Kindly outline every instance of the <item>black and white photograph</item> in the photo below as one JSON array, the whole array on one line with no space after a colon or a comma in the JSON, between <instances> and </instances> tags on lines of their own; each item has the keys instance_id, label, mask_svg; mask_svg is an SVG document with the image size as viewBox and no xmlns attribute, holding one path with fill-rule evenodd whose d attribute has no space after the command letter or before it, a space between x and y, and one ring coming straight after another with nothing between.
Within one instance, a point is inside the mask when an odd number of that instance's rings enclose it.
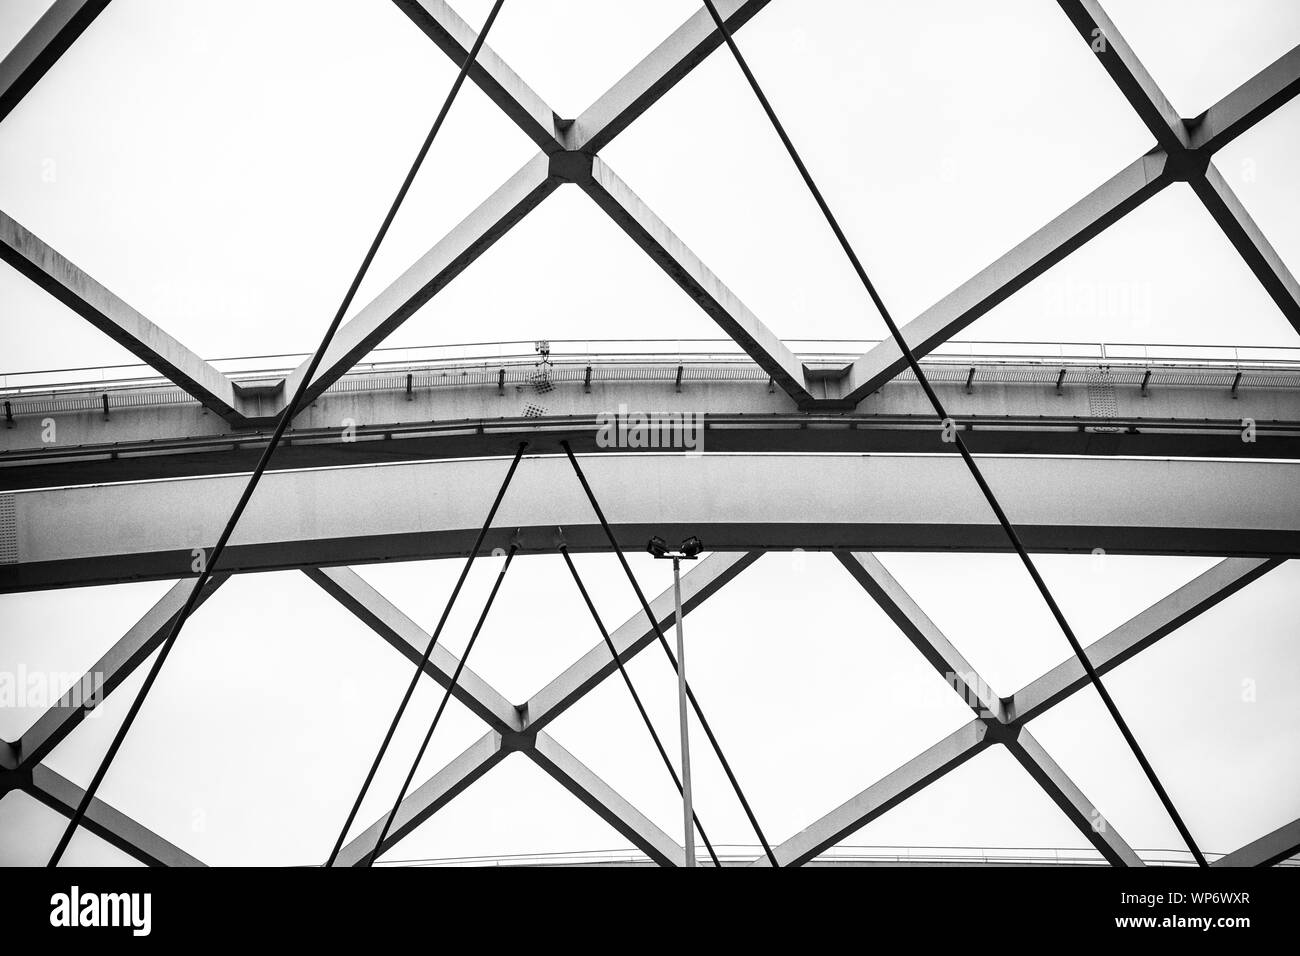
<instances>
[{"instance_id":1,"label":"black and white photograph","mask_svg":"<svg viewBox=\"0 0 1300 956\"><path fill-rule=\"evenodd\" d=\"M326 942L415 920L577 928L592 949L648 927L655 936L850 920L982 945L1023 935L1251 944L1291 923L1300 850L1300 2L1294 0L0 0L0 873L14 939ZM829 870L803 876L651 877L677 867Z\"/></svg>"}]
</instances>

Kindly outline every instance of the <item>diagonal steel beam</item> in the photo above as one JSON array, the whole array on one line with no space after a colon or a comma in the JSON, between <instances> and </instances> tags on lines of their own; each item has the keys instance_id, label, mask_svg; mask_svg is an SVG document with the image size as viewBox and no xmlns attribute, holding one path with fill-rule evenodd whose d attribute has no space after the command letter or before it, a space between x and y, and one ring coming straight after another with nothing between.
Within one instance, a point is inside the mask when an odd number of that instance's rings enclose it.
<instances>
[{"instance_id":1,"label":"diagonal steel beam","mask_svg":"<svg viewBox=\"0 0 1300 956\"><path fill-rule=\"evenodd\" d=\"M1031 734L1027 727L1022 727L1016 736L1005 740L1007 749L1047 795L1108 862L1117 866L1145 866L1144 862L1122 837L1114 827L1079 789L1065 772Z\"/></svg>"},{"instance_id":2,"label":"diagonal steel beam","mask_svg":"<svg viewBox=\"0 0 1300 956\"><path fill-rule=\"evenodd\" d=\"M931 352L1146 201L1175 180L1167 168L1167 154L1158 149L1138 159L900 329L905 341L918 359ZM859 402L907 367L907 362L892 337L877 344L853 363L843 384L844 395L850 402Z\"/></svg>"},{"instance_id":3,"label":"diagonal steel beam","mask_svg":"<svg viewBox=\"0 0 1300 956\"><path fill-rule=\"evenodd\" d=\"M574 163L562 173L577 183L614 222L675 282L801 407L812 405L814 398L807 388L802 363L676 235L635 194L599 157L582 158L583 154L560 154Z\"/></svg>"},{"instance_id":4,"label":"diagonal steel beam","mask_svg":"<svg viewBox=\"0 0 1300 956\"><path fill-rule=\"evenodd\" d=\"M578 116L568 133L569 148L593 154L603 148L685 77L722 43L722 36L708 12L701 8L686 21L611 88ZM717 7L729 30L736 31L768 4L769 0L719 0Z\"/></svg>"},{"instance_id":5,"label":"diagonal steel beam","mask_svg":"<svg viewBox=\"0 0 1300 956\"><path fill-rule=\"evenodd\" d=\"M1057 0L1060 6L1098 58L1124 96L1163 148L1174 151L1187 147L1191 141L1186 126L1178 112L1168 100L1105 12L1098 0Z\"/></svg>"},{"instance_id":6,"label":"diagonal steel beam","mask_svg":"<svg viewBox=\"0 0 1300 956\"><path fill-rule=\"evenodd\" d=\"M350 568L303 569L303 573L366 625L413 663L419 662L431 636ZM478 675L466 666L453 688L453 696L499 733L517 732L523 728L518 709ZM448 687L460 661L441 644L436 644L423 670L442 687Z\"/></svg>"},{"instance_id":7,"label":"diagonal steel beam","mask_svg":"<svg viewBox=\"0 0 1300 956\"><path fill-rule=\"evenodd\" d=\"M616 672L617 666L603 642L594 647L530 698L520 709L527 730L532 731L544 727L574 705L599 684ZM683 613L687 615L757 560L761 552L715 553L700 561L681 577ZM642 611L638 611L611 634L611 640L624 664L655 640L655 630ZM676 619L672 588L667 588L650 603L661 630L671 626Z\"/></svg>"},{"instance_id":8,"label":"diagonal steel beam","mask_svg":"<svg viewBox=\"0 0 1300 956\"><path fill-rule=\"evenodd\" d=\"M200 867L205 865L194 857L96 797L91 803L83 821L85 828L114 846L150 866L175 867L179 866ZM83 789L47 766L33 767L31 783L26 789L34 798L65 816L71 816L85 794Z\"/></svg>"},{"instance_id":9,"label":"diagonal steel beam","mask_svg":"<svg viewBox=\"0 0 1300 956\"><path fill-rule=\"evenodd\" d=\"M56 0L0 63L0 121L7 117L23 98L55 64L108 4L109 0Z\"/></svg>"},{"instance_id":10,"label":"diagonal steel beam","mask_svg":"<svg viewBox=\"0 0 1300 956\"><path fill-rule=\"evenodd\" d=\"M981 752L992 743L986 722L974 719L927 749L774 849L774 853L781 867L802 865ZM752 861L751 866L769 866L769 862L765 856Z\"/></svg>"},{"instance_id":11,"label":"diagonal steel beam","mask_svg":"<svg viewBox=\"0 0 1300 956\"><path fill-rule=\"evenodd\" d=\"M964 657L929 618L874 554L869 553L836 551L835 556L936 671L978 715L1001 723L1005 721L1002 702Z\"/></svg>"},{"instance_id":12,"label":"diagonal steel beam","mask_svg":"<svg viewBox=\"0 0 1300 956\"><path fill-rule=\"evenodd\" d=\"M205 406L238 427L247 424L232 382L222 373L187 348L91 277L7 214L0 210L0 258L133 354L179 386Z\"/></svg>"},{"instance_id":13,"label":"diagonal steel beam","mask_svg":"<svg viewBox=\"0 0 1300 956\"><path fill-rule=\"evenodd\" d=\"M564 149L563 136L558 125L559 119L554 112L486 43L481 48L469 71L469 77L543 152L552 153ZM462 65L479 34L443 0L394 0L397 6L458 66Z\"/></svg>"},{"instance_id":14,"label":"diagonal steel beam","mask_svg":"<svg viewBox=\"0 0 1300 956\"><path fill-rule=\"evenodd\" d=\"M1002 701L873 554L836 552L837 558L935 669L990 730L992 738L1006 745L1014 757L1104 858L1114 865L1143 865L1140 859L1073 782L1023 726L1017 735L1003 729L1007 719Z\"/></svg>"},{"instance_id":15,"label":"diagonal steel beam","mask_svg":"<svg viewBox=\"0 0 1300 956\"><path fill-rule=\"evenodd\" d=\"M510 751L502 747L502 736L494 731L489 731L402 801L382 846L375 848L387 815L380 817L343 847L336 860L336 866L358 866L372 854L379 857L504 759Z\"/></svg>"},{"instance_id":16,"label":"diagonal steel beam","mask_svg":"<svg viewBox=\"0 0 1300 956\"><path fill-rule=\"evenodd\" d=\"M1300 333L1300 285L1213 163L1209 163L1203 176L1191 178L1190 185L1210 214L1291 325Z\"/></svg>"},{"instance_id":17,"label":"diagonal steel beam","mask_svg":"<svg viewBox=\"0 0 1300 956\"><path fill-rule=\"evenodd\" d=\"M1086 648L1089 659L1099 674L1105 674L1283 563L1281 559L1229 558L1222 561L1149 607ZM1071 657L1017 692L1011 700L1009 720L1018 724L1028 723L1089 683L1080 661Z\"/></svg>"},{"instance_id":18,"label":"diagonal steel beam","mask_svg":"<svg viewBox=\"0 0 1300 956\"><path fill-rule=\"evenodd\" d=\"M556 188L561 181L551 176L547 157L541 153L529 161L448 234L338 330L303 401L304 408L481 255ZM307 369L306 361L286 378L283 394L293 396Z\"/></svg>"},{"instance_id":19,"label":"diagonal steel beam","mask_svg":"<svg viewBox=\"0 0 1300 956\"><path fill-rule=\"evenodd\" d=\"M685 858L684 849L547 734L539 731L534 746L525 750L526 755L614 829L660 866L681 866Z\"/></svg>"},{"instance_id":20,"label":"diagonal steel beam","mask_svg":"<svg viewBox=\"0 0 1300 956\"><path fill-rule=\"evenodd\" d=\"M1242 867L1271 866L1300 852L1300 819L1297 819L1263 836L1216 861L1211 865L1223 867Z\"/></svg>"},{"instance_id":21,"label":"diagonal steel beam","mask_svg":"<svg viewBox=\"0 0 1300 956\"><path fill-rule=\"evenodd\" d=\"M163 595L143 617L94 664L79 687L75 687L42 714L12 747L17 766L31 766L43 760L77 727L90 711L84 691L88 685L93 691L93 700L88 701L96 707L102 706L104 698L121 684L162 643L173 620L180 611L193 585L189 579L181 579ZM197 607L210 598L230 575L216 575L200 597Z\"/></svg>"},{"instance_id":22,"label":"diagonal steel beam","mask_svg":"<svg viewBox=\"0 0 1300 956\"><path fill-rule=\"evenodd\" d=\"M1225 146L1300 93L1300 46L1297 46L1264 69L1197 117L1188 121L1192 148L1213 152Z\"/></svg>"}]
</instances>

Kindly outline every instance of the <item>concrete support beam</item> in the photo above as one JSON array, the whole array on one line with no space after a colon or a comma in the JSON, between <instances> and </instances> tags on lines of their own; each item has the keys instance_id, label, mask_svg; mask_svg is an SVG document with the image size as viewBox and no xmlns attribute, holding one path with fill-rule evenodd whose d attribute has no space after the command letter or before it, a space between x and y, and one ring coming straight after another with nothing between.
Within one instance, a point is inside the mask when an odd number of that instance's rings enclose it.
<instances>
[{"instance_id":1,"label":"concrete support beam","mask_svg":"<svg viewBox=\"0 0 1300 956\"><path fill-rule=\"evenodd\" d=\"M1300 818L1279 828L1216 861L1211 865L1222 867L1244 867L1271 866L1300 853Z\"/></svg>"},{"instance_id":2,"label":"concrete support beam","mask_svg":"<svg viewBox=\"0 0 1300 956\"><path fill-rule=\"evenodd\" d=\"M1291 325L1300 333L1300 285L1213 163L1209 163L1203 176L1190 181L1193 190Z\"/></svg>"},{"instance_id":3,"label":"concrete support beam","mask_svg":"<svg viewBox=\"0 0 1300 956\"><path fill-rule=\"evenodd\" d=\"M136 356L196 398L203 405L237 426L246 424L233 384L228 378L88 275L11 217L0 211L0 258Z\"/></svg>"},{"instance_id":4,"label":"concrete support beam","mask_svg":"<svg viewBox=\"0 0 1300 956\"><path fill-rule=\"evenodd\" d=\"M100 799L95 797L91 802L82 823L85 828L107 842L149 866L176 867L200 867L205 865L191 855L125 815ZM33 768L31 786L26 790L40 802L70 818L85 795L84 789L44 765Z\"/></svg>"},{"instance_id":5,"label":"concrete support beam","mask_svg":"<svg viewBox=\"0 0 1300 956\"><path fill-rule=\"evenodd\" d=\"M802 865L976 755L991 743L985 722L974 719L780 845L774 848L774 854L781 867ZM765 856L753 861L752 866L770 866Z\"/></svg>"},{"instance_id":6,"label":"concrete support beam","mask_svg":"<svg viewBox=\"0 0 1300 956\"><path fill-rule=\"evenodd\" d=\"M419 663L430 639L429 635L351 568L304 569L308 577L411 662ZM496 732L506 734L522 730L522 724L518 710L475 672L465 666L461 672L452 695L488 724ZM444 688L448 686L459 662L455 656L439 643L434 648L424 671Z\"/></svg>"},{"instance_id":7,"label":"concrete support beam","mask_svg":"<svg viewBox=\"0 0 1300 956\"><path fill-rule=\"evenodd\" d=\"M685 859L683 849L659 828L547 734L539 732L533 747L525 751L528 757L549 774L590 809L652 860L662 866L681 866Z\"/></svg>"},{"instance_id":8,"label":"concrete support beam","mask_svg":"<svg viewBox=\"0 0 1300 956\"><path fill-rule=\"evenodd\" d=\"M1137 867L1146 865L1116 830L1029 732L1028 728L1022 726L1015 738L1006 740L1007 748L1019 763L1101 855L1112 865Z\"/></svg>"},{"instance_id":9,"label":"concrete support beam","mask_svg":"<svg viewBox=\"0 0 1300 956\"><path fill-rule=\"evenodd\" d=\"M520 709L527 729L531 731L544 727L567 710L614 672L617 666L603 640L531 697ZM712 553L691 567L681 578L683 614L688 614L761 557L759 552ZM609 635L624 664L655 640L655 632L643 611L639 611ZM665 631L675 624L675 607L672 589L668 588L652 600L650 605L661 630Z\"/></svg>"},{"instance_id":10,"label":"concrete support beam","mask_svg":"<svg viewBox=\"0 0 1300 956\"><path fill-rule=\"evenodd\" d=\"M110 0L56 0L0 63L0 121L7 117L22 99L53 66L107 5Z\"/></svg>"},{"instance_id":11,"label":"concrete support beam","mask_svg":"<svg viewBox=\"0 0 1300 956\"><path fill-rule=\"evenodd\" d=\"M801 407L808 407L815 401L806 386L802 363L699 259L632 191L598 156L591 161L589 174L577 180L578 184L651 259L671 278Z\"/></svg>"},{"instance_id":12,"label":"concrete support beam","mask_svg":"<svg viewBox=\"0 0 1300 956\"><path fill-rule=\"evenodd\" d=\"M1193 148L1213 152L1225 146L1300 93L1300 46L1297 46L1200 115L1187 123Z\"/></svg>"},{"instance_id":13,"label":"concrete support beam","mask_svg":"<svg viewBox=\"0 0 1300 956\"><path fill-rule=\"evenodd\" d=\"M707 10L701 8L577 118L568 134L570 148L592 154L602 149L688 74L722 43L722 38ZM719 0L715 4L729 31L735 32L767 4L770 0Z\"/></svg>"},{"instance_id":14,"label":"concrete support beam","mask_svg":"<svg viewBox=\"0 0 1300 956\"><path fill-rule=\"evenodd\" d=\"M709 455L701 456L592 456L583 463L594 488L619 507L609 517L621 541L640 541L659 533L670 541L698 533L714 551L811 548L1002 551L1009 545L959 458L939 455L815 456ZM992 487L1018 489L1007 507L1028 549L1035 551L1216 554L1300 556L1300 463L1036 458L987 458L983 468ZM466 554L506 464L499 460L458 460L267 474L223 557L222 571L234 573ZM188 576L197 529L218 529L243 485L241 475L31 492L0 496L0 507L14 507L14 560L0 564L0 592ZM520 469L484 547L508 547L517 528L526 554L552 551L554 527L563 527L572 551L607 551L608 544L563 458L531 458Z\"/></svg>"},{"instance_id":15,"label":"concrete support beam","mask_svg":"<svg viewBox=\"0 0 1300 956\"><path fill-rule=\"evenodd\" d=\"M1166 169L1167 155L1158 149L1137 160L903 327L902 335L917 358L926 355L964 329L1174 181ZM892 338L879 343L853 363L844 382L844 394L850 402L859 402L907 367L906 360Z\"/></svg>"},{"instance_id":16,"label":"concrete support beam","mask_svg":"<svg viewBox=\"0 0 1300 956\"><path fill-rule=\"evenodd\" d=\"M1167 99L1103 9L1099 0L1058 0L1059 5L1091 48L1130 104L1164 149L1172 151L1187 147L1191 141L1185 124L1177 111Z\"/></svg>"},{"instance_id":17,"label":"concrete support beam","mask_svg":"<svg viewBox=\"0 0 1300 956\"><path fill-rule=\"evenodd\" d=\"M560 180L551 178L548 158L541 153L527 163L446 236L338 330L305 397L304 405L311 402L481 255L558 186ZM283 394L286 404L306 374L308 360L286 378Z\"/></svg>"},{"instance_id":18,"label":"concrete support beam","mask_svg":"<svg viewBox=\"0 0 1300 956\"><path fill-rule=\"evenodd\" d=\"M1085 648L1090 662L1100 675L1104 675L1154 643L1285 562L1277 559L1243 557L1225 559ZM1012 699L1010 719L1023 725L1090 683L1081 662L1071 657L1017 692Z\"/></svg>"},{"instance_id":19,"label":"concrete support beam","mask_svg":"<svg viewBox=\"0 0 1300 956\"><path fill-rule=\"evenodd\" d=\"M193 587L194 580L185 579L178 582L90 668L80 687L72 689L38 718L12 747L14 766L30 766L41 762L78 726L88 713L86 692L93 690L94 696L90 702L96 707L160 646ZM196 609L212 596L229 576L215 574L200 597Z\"/></svg>"},{"instance_id":20,"label":"concrete support beam","mask_svg":"<svg viewBox=\"0 0 1300 956\"><path fill-rule=\"evenodd\" d=\"M550 153L563 149L563 135L557 127L558 116L485 42L471 67L468 76L543 152ZM477 39L478 32L469 25L443 0L393 0L396 4L458 67L462 66Z\"/></svg>"},{"instance_id":21,"label":"concrete support beam","mask_svg":"<svg viewBox=\"0 0 1300 956\"><path fill-rule=\"evenodd\" d=\"M401 803L378 856L387 851L504 759L510 752L503 748L501 734L491 730L407 796ZM386 812L344 846L336 859L335 866L357 866L373 851L387 816Z\"/></svg>"}]
</instances>

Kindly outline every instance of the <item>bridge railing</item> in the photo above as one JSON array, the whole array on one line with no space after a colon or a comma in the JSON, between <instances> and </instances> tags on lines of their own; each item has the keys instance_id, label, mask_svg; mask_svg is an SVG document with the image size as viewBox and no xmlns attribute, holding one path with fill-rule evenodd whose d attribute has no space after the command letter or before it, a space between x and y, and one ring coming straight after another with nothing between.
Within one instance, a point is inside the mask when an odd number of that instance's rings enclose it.
<instances>
[{"instance_id":1,"label":"bridge railing","mask_svg":"<svg viewBox=\"0 0 1300 956\"><path fill-rule=\"evenodd\" d=\"M1228 368L1300 368L1300 348L1193 344L1062 342L955 341L942 344L923 359L927 363L1034 363L1214 366ZM550 361L566 363L613 363L753 364L751 359L731 339L554 339L547 341ZM510 341L379 348L367 354L348 374L437 366L516 364L540 361L537 341ZM0 373L0 392L14 394L99 388L145 387L168 384L150 366L132 364ZM285 353L217 358L211 364L236 381L283 376L308 357L303 353ZM844 339L784 340L787 347L805 362L849 362L879 343L875 340Z\"/></svg>"}]
</instances>

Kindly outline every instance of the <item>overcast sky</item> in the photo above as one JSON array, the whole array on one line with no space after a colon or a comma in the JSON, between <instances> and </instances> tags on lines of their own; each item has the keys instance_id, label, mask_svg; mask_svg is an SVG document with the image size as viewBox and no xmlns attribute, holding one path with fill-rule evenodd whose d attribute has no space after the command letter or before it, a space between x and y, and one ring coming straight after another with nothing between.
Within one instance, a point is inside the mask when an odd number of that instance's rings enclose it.
<instances>
[{"instance_id":1,"label":"overcast sky","mask_svg":"<svg viewBox=\"0 0 1300 956\"><path fill-rule=\"evenodd\" d=\"M116 0L0 127L0 207L198 353L213 357L313 349L456 72L448 60L387 0ZM737 38L898 320L910 319L1151 147L1151 138L1056 5L1039 0L773 1ZM194 616L99 795L208 863L320 863L326 855L407 680L409 665L298 572L236 578ZM968 720L968 711L829 555L767 555L688 619L692 681L771 841L781 841ZM715 54L605 150L604 159L773 330L784 337L878 338L884 331L730 58ZM1114 672L1107 682L1203 849L1226 852L1300 816L1300 660L1294 652L1300 570L1291 562ZM1296 345L1295 334L1185 184L1171 187L967 330L974 339ZM558 191L389 339L395 345L569 337L717 337L717 327L575 188ZM696 8L678 0L507 0L489 43L562 116L576 116ZM1105 7L1183 116L1194 116L1300 42L1300 5L1288 0L1108 0ZM887 554L883 560L1000 694L1009 694L1068 656L1068 647L1012 557ZM1003 750L990 750L844 842L857 844L1079 847L1083 839ZM536 152L474 85L466 84L356 303L362 306ZM392 858L613 848L626 843L523 757L512 756L402 844ZM517 560L470 666L518 703L600 639L557 558ZM162 582L0 597L0 670L77 672L89 666L169 587ZM1133 846L1180 848L1180 840L1091 690L1032 723L1033 732ZM678 798L620 683L612 680L554 725L553 735L670 834L680 838ZM1213 564L1212 558L1050 557L1040 563L1080 637L1093 640ZM1300 273L1300 103L1293 101L1219 154L1215 161L1291 269ZM131 356L3 264L0 271L0 372L132 362ZM416 620L431 628L460 568L452 561L358 569ZM17 792L0 800L0 863L44 862L63 820ZM51 767L86 784L145 669L49 757ZM716 843L756 842L701 737L693 740L700 815ZM367 823L387 807L437 701L426 683L360 817ZM630 667L670 752L676 753L674 680L654 648ZM609 555L578 561L611 629L634 611L635 599ZM426 759L422 780L484 732L479 720L453 704ZM447 645L460 650L497 568L483 560L452 619ZM0 2L0 48L10 48L48 5L44 0ZM118 860L117 853L83 832L68 860ZM632 566L651 595L668 585L665 567L638 556ZM39 711L0 708L0 737L15 739ZM462 16L481 24L489 0L457 0Z\"/></svg>"}]
</instances>

